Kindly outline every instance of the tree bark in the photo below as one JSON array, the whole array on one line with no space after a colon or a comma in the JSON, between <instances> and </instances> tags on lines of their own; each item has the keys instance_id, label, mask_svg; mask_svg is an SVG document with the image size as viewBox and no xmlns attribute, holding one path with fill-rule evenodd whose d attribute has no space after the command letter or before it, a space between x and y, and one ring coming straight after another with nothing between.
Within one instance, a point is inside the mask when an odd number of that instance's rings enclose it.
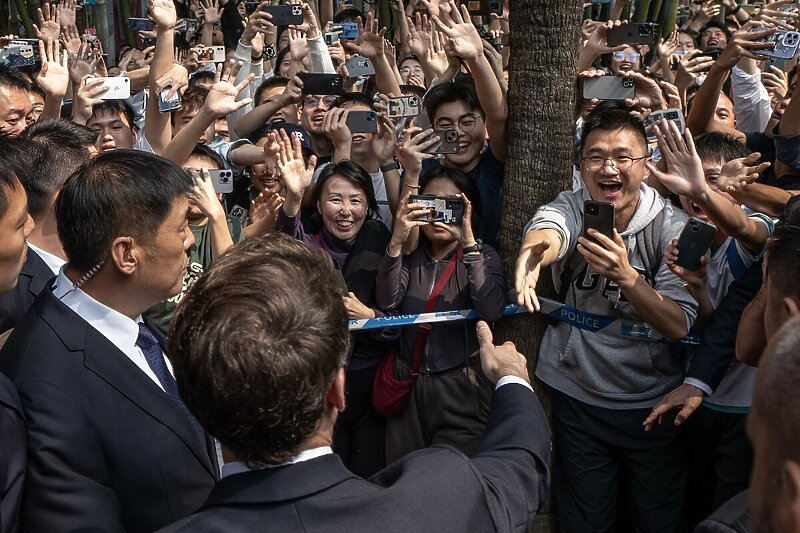
<instances>
[{"instance_id":1,"label":"tree bark","mask_svg":"<svg viewBox=\"0 0 800 533\"><path fill-rule=\"evenodd\" d=\"M582 2L575 0L527 0L523 2L511 2L511 40L509 112L508 132L510 156L506 166L500 244L509 281L513 281L514 265L520 242L521 231L539 206L553 200L558 193L571 187L571 166L575 126L574 115L576 104L576 67L580 41ZM498 328L497 338L512 341L528 359L531 376L535 367L539 346L546 324L539 316L519 315L502 321ZM531 531L538 532L554 531L551 505L545 504ZM549 400L540 383L533 384L549 413ZM540 276L545 284L549 284L549 271Z\"/></svg>"}]
</instances>

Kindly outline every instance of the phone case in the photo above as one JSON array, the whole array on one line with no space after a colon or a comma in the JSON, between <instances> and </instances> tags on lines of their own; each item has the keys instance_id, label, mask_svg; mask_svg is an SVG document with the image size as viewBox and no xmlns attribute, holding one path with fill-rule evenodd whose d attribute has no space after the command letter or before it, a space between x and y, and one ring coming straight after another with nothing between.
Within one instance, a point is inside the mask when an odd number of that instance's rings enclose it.
<instances>
[{"instance_id":1,"label":"phone case","mask_svg":"<svg viewBox=\"0 0 800 533\"><path fill-rule=\"evenodd\" d=\"M646 129L648 140L653 140L657 138L654 124L663 118L676 124L680 133L683 133L685 128L685 123L683 114L681 110L677 108L670 108L666 110L658 110L651 113L644 119L644 125Z\"/></svg>"},{"instance_id":2,"label":"phone case","mask_svg":"<svg viewBox=\"0 0 800 533\"><path fill-rule=\"evenodd\" d=\"M389 99L387 106L387 115L389 118L410 117L417 117L420 113L420 101L418 96L408 96L407 97L393 98Z\"/></svg>"},{"instance_id":3,"label":"phone case","mask_svg":"<svg viewBox=\"0 0 800 533\"><path fill-rule=\"evenodd\" d=\"M369 59L361 56L354 56L345 62L348 73L350 77L361 76L367 76L374 75L375 71L374 67Z\"/></svg>"},{"instance_id":4,"label":"phone case","mask_svg":"<svg viewBox=\"0 0 800 533\"><path fill-rule=\"evenodd\" d=\"M652 44L655 38L657 25L652 23L632 23L625 24L612 28L607 31L607 42L608 46L613 47L625 44Z\"/></svg>"},{"instance_id":5,"label":"phone case","mask_svg":"<svg viewBox=\"0 0 800 533\"><path fill-rule=\"evenodd\" d=\"M612 203L589 200L584 201L584 211L582 236L591 241L596 240L588 234L588 229L594 229L613 240L614 230L614 225L615 209Z\"/></svg>"},{"instance_id":6,"label":"phone case","mask_svg":"<svg viewBox=\"0 0 800 533\"><path fill-rule=\"evenodd\" d=\"M165 100L164 96L170 92L171 88L172 87L168 86L159 93L158 97L159 111L163 113L172 111L180 109L182 102L179 92L176 92L174 96L169 100Z\"/></svg>"},{"instance_id":7,"label":"phone case","mask_svg":"<svg viewBox=\"0 0 800 533\"><path fill-rule=\"evenodd\" d=\"M377 132L377 113L370 111L349 111L347 118L347 125L351 133L373 133Z\"/></svg>"},{"instance_id":8,"label":"phone case","mask_svg":"<svg viewBox=\"0 0 800 533\"><path fill-rule=\"evenodd\" d=\"M343 94L343 79L341 75L335 74L328 74L301 72L297 74L303 83L302 94L327 95L338 95Z\"/></svg>"},{"instance_id":9,"label":"phone case","mask_svg":"<svg viewBox=\"0 0 800 533\"><path fill-rule=\"evenodd\" d=\"M503 11L503 0L465 0L460 3L466 4L470 15L477 16L488 16L493 13L499 15L501 15Z\"/></svg>"},{"instance_id":10,"label":"phone case","mask_svg":"<svg viewBox=\"0 0 800 533\"><path fill-rule=\"evenodd\" d=\"M585 79L583 83L583 98L588 100L592 99L607 100L616 100L633 99L635 96L635 84L633 79L620 76L602 76L598 77Z\"/></svg>"},{"instance_id":11,"label":"phone case","mask_svg":"<svg viewBox=\"0 0 800 533\"><path fill-rule=\"evenodd\" d=\"M800 32L792 31L779 31L765 39L760 40L764 42L775 42L774 49L754 50L754 53L763 56L782 59L786 60L791 59L796 55L800 46ZM750 31L758 31L757 27Z\"/></svg>"},{"instance_id":12,"label":"phone case","mask_svg":"<svg viewBox=\"0 0 800 533\"><path fill-rule=\"evenodd\" d=\"M105 86L109 89L97 97L104 100L121 99L126 99L130 97L130 79L124 75L119 77L104 77L92 78L95 79L102 79Z\"/></svg>"},{"instance_id":13,"label":"phone case","mask_svg":"<svg viewBox=\"0 0 800 533\"><path fill-rule=\"evenodd\" d=\"M356 23L342 23L337 27L342 31L339 35L339 39L357 39L359 35L358 28Z\"/></svg>"},{"instance_id":14,"label":"phone case","mask_svg":"<svg viewBox=\"0 0 800 533\"><path fill-rule=\"evenodd\" d=\"M141 30L152 31L154 28L154 22L147 18L128 18L128 25L129 29L134 30Z\"/></svg>"},{"instance_id":15,"label":"phone case","mask_svg":"<svg viewBox=\"0 0 800 533\"><path fill-rule=\"evenodd\" d=\"M295 25L299 25L303 24L303 10L302 5L298 4L288 5L266 6L261 8L261 10L271 15L271 23L276 26Z\"/></svg>"},{"instance_id":16,"label":"phone case","mask_svg":"<svg viewBox=\"0 0 800 533\"><path fill-rule=\"evenodd\" d=\"M10 46L4 49L0 50L0 64L4 65L10 68L18 68L32 66L36 64L33 48L28 45L23 46Z\"/></svg>"},{"instance_id":17,"label":"phone case","mask_svg":"<svg viewBox=\"0 0 800 533\"><path fill-rule=\"evenodd\" d=\"M440 142L427 149L427 153L440 154L450 154L458 152L458 130L452 129L454 130L434 130L433 135L438 135Z\"/></svg>"},{"instance_id":18,"label":"phone case","mask_svg":"<svg viewBox=\"0 0 800 533\"><path fill-rule=\"evenodd\" d=\"M410 195L408 203L416 203L425 205L430 210L428 214L417 217L413 220L428 222L441 222L447 224L462 224L464 208L463 202L460 198L452 197L439 197L432 195Z\"/></svg>"},{"instance_id":19,"label":"phone case","mask_svg":"<svg viewBox=\"0 0 800 533\"><path fill-rule=\"evenodd\" d=\"M225 194L233 192L234 183L233 182L233 174L231 170L209 170L210 178L213 184L215 192Z\"/></svg>"},{"instance_id":20,"label":"phone case","mask_svg":"<svg viewBox=\"0 0 800 533\"><path fill-rule=\"evenodd\" d=\"M716 227L711 224L693 217L686 222L678 240L678 260L674 263L690 271L695 271L700 267L702 257L706 254L715 235L716 231Z\"/></svg>"}]
</instances>

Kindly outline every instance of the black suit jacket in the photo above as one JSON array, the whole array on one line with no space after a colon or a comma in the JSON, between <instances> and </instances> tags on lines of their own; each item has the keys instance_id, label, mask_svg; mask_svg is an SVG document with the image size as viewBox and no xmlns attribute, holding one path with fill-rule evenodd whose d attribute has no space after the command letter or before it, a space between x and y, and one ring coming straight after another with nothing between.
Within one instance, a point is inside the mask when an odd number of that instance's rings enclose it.
<instances>
[{"instance_id":1,"label":"black suit jacket","mask_svg":"<svg viewBox=\"0 0 800 533\"><path fill-rule=\"evenodd\" d=\"M746 490L733 497L724 504L707 519L698 524L694 529L694 533L751 533L752 527L749 511L749 490Z\"/></svg>"},{"instance_id":2,"label":"black suit jacket","mask_svg":"<svg viewBox=\"0 0 800 533\"><path fill-rule=\"evenodd\" d=\"M0 533L15 533L18 529L18 514L24 478L26 453L25 446L25 428L22 410L17 393L12 383L0 373Z\"/></svg>"},{"instance_id":3,"label":"black suit jacket","mask_svg":"<svg viewBox=\"0 0 800 533\"><path fill-rule=\"evenodd\" d=\"M32 305L35 298L46 287L48 282L55 276L43 259L34 251L28 247L26 258L18 277L17 285L12 291L0 296L0 334L14 328L16 324Z\"/></svg>"},{"instance_id":4,"label":"black suit jacket","mask_svg":"<svg viewBox=\"0 0 800 533\"><path fill-rule=\"evenodd\" d=\"M145 374L107 339L54 296L50 288L46 288L17 326L0 353L0 371L7 375L17 387L27 422L28 460L20 522L25 531L36 532L90 531L95 532L150 532L189 514L204 502L218 475L212 441L200 442L181 409Z\"/></svg>"},{"instance_id":5,"label":"black suit jacket","mask_svg":"<svg viewBox=\"0 0 800 533\"><path fill-rule=\"evenodd\" d=\"M329 455L291 465L231 475L220 480L201 509L190 517L162 530L166 532L228 533L258 531L295 532L387 533L506 532L526 532L547 492L550 437L547 421L534 393L519 384L506 384L494 393L486 434L480 448L471 459L453 448L438 446L418 451L391 465L366 481L347 471L337 456Z\"/></svg>"}]
</instances>

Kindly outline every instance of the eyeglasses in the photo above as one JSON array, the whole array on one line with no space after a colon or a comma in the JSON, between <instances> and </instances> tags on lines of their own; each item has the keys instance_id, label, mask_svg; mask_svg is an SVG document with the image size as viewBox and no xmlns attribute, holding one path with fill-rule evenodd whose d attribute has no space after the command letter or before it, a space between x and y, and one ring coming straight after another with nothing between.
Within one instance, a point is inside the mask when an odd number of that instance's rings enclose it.
<instances>
[{"instance_id":1,"label":"eyeglasses","mask_svg":"<svg viewBox=\"0 0 800 533\"><path fill-rule=\"evenodd\" d=\"M613 168L620 172L626 172L630 171L634 163L647 157L646 156L635 158L625 156L608 158L597 156L590 156L582 158L585 170L593 172L601 170L606 163L609 162Z\"/></svg>"},{"instance_id":2,"label":"eyeglasses","mask_svg":"<svg viewBox=\"0 0 800 533\"><path fill-rule=\"evenodd\" d=\"M326 96L321 99L312 96L306 97L303 101L303 108L315 108L319 105L320 101L322 102L324 107L329 109L335 102L338 97L331 95L330 96Z\"/></svg>"},{"instance_id":3,"label":"eyeglasses","mask_svg":"<svg viewBox=\"0 0 800 533\"><path fill-rule=\"evenodd\" d=\"M475 115L465 115L459 119L456 123L459 129L464 132L472 131L480 117ZM452 120L448 118L443 118L436 121L435 126L436 129L443 130L455 129Z\"/></svg>"},{"instance_id":4,"label":"eyeglasses","mask_svg":"<svg viewBox=\"0 0 800 533\"><path fill-rule=\"evenodd\" d=\"M613 58L619 61L627 60L631 62L638 61L641 57L638 52L634 52L614 51L613 54Z\"/></svg>"}]
</instances>

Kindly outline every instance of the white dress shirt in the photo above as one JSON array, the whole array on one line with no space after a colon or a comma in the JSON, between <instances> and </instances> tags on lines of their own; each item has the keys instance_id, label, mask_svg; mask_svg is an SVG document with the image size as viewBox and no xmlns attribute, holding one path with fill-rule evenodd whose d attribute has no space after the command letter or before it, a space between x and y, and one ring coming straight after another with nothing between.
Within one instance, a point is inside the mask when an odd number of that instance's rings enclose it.
<instances>
[{"instance_id":1,"label":"white dress shirt","mask_svg":"<svg viewBox=\"0 0 800 533\"><path fill-rule=\"evenodd\" d=\"M28 243L28 247L36 253L47 265L53 272L54 274L58 274L61 268L66 262L65 260L40 248L29 242Z\"/></svg>"},{"instance_id":2,"label":"white dress shirt","mask_svg":"<svg viewBox=\"0 0 800 533\"><path fill-rule=\"evenodd\" d=\"M135 321L97 301L79 288L74 289L74 284L65 276L63 267L59 272L53 288L53 295L80 316L124 354L163 391L163 387L157 377L148 364L142 351L136 344L139 333L139 323L143 321L140 314ZM172 374L172 369L169 359L165 357L167 367Z\"/></svg>"}]
</instances>

